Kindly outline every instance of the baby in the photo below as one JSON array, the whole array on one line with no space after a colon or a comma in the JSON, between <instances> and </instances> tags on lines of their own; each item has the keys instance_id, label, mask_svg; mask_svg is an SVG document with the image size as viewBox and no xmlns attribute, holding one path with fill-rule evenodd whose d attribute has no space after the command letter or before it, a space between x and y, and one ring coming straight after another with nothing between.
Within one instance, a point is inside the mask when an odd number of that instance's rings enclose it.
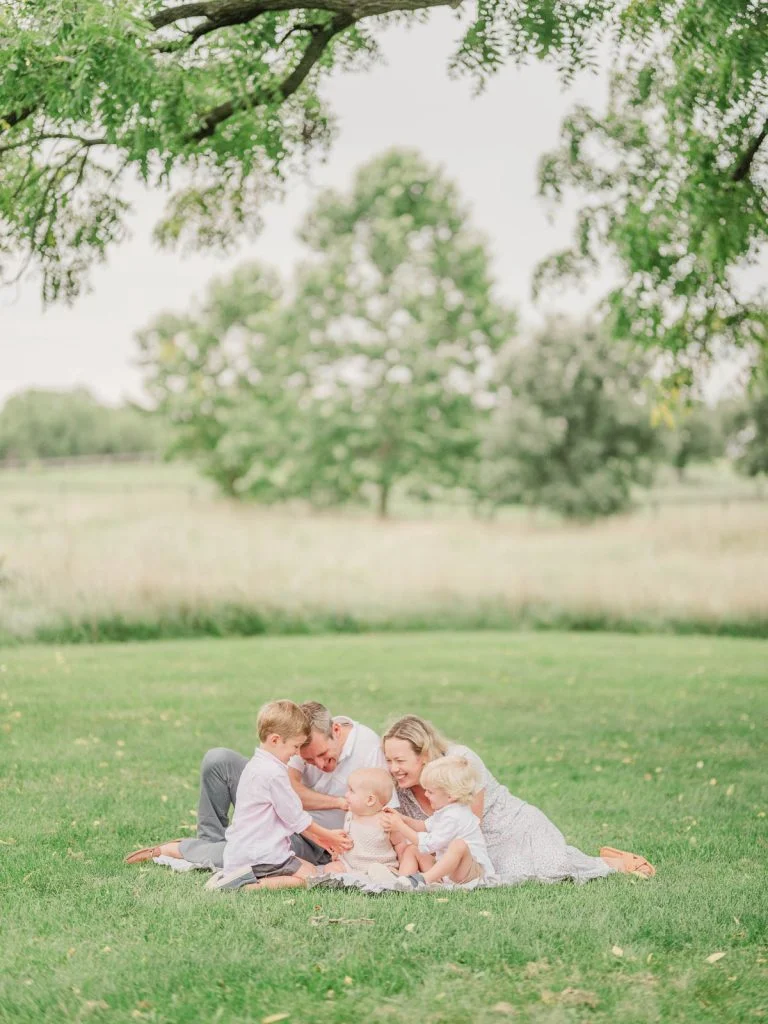
<instances>
[{"instance_id":1,"label":"baby","mask_svg":"<svg viewBox=\"0 0 768 1024\"><path fill-rule=\"evenodd\" d=\"M355 844L328 868L334 872L350 871L368 874L372 877L381 877L381 873L391 880L392 874L397 867L398 860L384 822L383 811L393 796L393 783L388 771L373 767L354 770L349 777L345 797L349 809L344 822L344 830Z\"/></svg>"},{"instance_id":2,"label":"baby","mask_svg":"<svg viewBox=\"0 0 768 1024\"><path fill-rule=\"evenodd\" d=\"M399 883L405 888L420 888L427 884L448 880L460 884L492 876L494 871L480 827L480 821L470 808L477 789L478 777L475 769L465 757L443 756L428 763L422 771L420 782L435 813L424 821L406 819L397 811L387 808L383 811L384 827L414 844L401 847Z\"/></svg>"}]
</instances>

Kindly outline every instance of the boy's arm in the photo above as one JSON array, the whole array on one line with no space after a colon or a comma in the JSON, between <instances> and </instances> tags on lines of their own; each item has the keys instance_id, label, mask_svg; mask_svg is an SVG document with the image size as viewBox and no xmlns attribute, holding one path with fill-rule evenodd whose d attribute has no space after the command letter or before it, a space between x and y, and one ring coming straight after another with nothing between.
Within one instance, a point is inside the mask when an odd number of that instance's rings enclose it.
<instances>
[{"instance_id":1,"label":"boy's arm","mask_svg":"<svg viewBox=\"0 0 768 1024\"><path fill-rule=\"evenodd\" d=\"M347 803L344 798L316 792L302 782L301 774L297 769L289 767L288 774L292 788L301 801L303 808L308 811L331 809L347 810Z\"/></svg>"},{"instance_id":2,"label":"boy's arm","mask_svg":"<svg viewBox=\"0 0 768 1024\"><path fill-rule=\"evenodd\" d=\"M401 815L401 819L413 830L417 832L423 832L427 831L425 821L421 819L415 819L404 816Z\"/></svg>"},{"instance_id":3,"label":"boy's arm","mask_svg":"<svg viewBox=\"0 0 768 1024\"><path fill-rule=\"evenodd\" d=\"M339 856L354 846L353 841L344 830L333 830L325 828L314 822L306 829L302 831L302 835L321 846L335 856Z\"/></svg>"},{"instance_id":4,"label":"boy's arm","mask_svg":"<svg viewBox=\"0 0 768 1024\"><path fill-rule=\"evenodd\" d=\"M427 830L424 822L413 819L406 818L398 812L390 808L384 808L382 812L384 828L388 831L393 832L393 831L415 843L418 843L419 833Z\"/></svg>"}]
</instances>

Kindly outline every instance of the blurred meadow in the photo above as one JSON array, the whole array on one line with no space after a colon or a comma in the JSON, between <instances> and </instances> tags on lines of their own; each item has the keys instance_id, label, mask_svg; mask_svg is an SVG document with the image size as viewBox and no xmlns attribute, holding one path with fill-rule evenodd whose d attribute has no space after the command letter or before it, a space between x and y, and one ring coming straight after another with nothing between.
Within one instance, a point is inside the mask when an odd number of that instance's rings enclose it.
<instances>
[{"instance_id":1,"label":"blurred meadow","mask_svg":"<svg viewBox=\"0 0 768 1024\"><path fill-rule=\"evenodd\" d=\"M434 628L539 627L722 632L742 635L768 636L768 508L753 485L719 467L694 468L682 484L669 472L629 513L581 525L541 510L503 509L491 520L474 517L466 506L420 505L403 498L394 500L395 518L382 521L361 510L308 511L300 506L266 507L219 497L212 485L184 463L27 467L0 471L0 635L6 640L102 640L175 636Z\"/></svg>"}]
</instances>

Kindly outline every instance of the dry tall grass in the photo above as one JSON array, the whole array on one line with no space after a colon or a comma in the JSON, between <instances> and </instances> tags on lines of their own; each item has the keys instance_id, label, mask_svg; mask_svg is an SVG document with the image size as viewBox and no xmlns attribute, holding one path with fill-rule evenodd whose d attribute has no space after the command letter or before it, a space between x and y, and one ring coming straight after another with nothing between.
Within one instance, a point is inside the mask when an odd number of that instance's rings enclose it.
<instances>
[{"instance_id":1,"label":"dry tall grass","mask_svg":"<svg viewBox=\"0 0 768 1024\"><path fill-rule=\"evenodd\" d=\"M180 470L162 466L83 471L3 473L0 483L0 635L27 638L60 622L94 622L113 616L139 621L226 604L288 614L295 620L318 613L351 617L366 624L475 621L482 612L498 621L524 619L532 613L594 617L629 623L634 621L721 623L740 621L768 623L768 505L754 502L661 508L586 526L555 524L523 515L492 523L453 518L381 522L362 516L301 515L233 504L216 498Z\"/></svg>"}]
</instances>

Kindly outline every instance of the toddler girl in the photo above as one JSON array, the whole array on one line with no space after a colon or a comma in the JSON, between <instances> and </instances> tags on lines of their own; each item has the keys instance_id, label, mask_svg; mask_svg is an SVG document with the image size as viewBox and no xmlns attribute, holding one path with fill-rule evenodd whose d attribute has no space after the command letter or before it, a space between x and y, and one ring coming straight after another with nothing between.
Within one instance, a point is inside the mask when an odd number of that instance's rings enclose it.
<instances>
[{"instance_id":1,"label":"toddler girl","mask_svg":"<svg viewBox=\"0 0 768 1024\"><path fill-rule=\"evenodd\" d=\"M446 879L459 884L493 876L494 871L480 827L480 822L470 807L479 783L476 771L466 758L458 756L443 756L428 763L422 771L420 782L435 813L424 821L407 820L398 812L388 808L382 812L386 828L413 843L402 848L400 859L400 881L403 887L416 888Z\"/></svg>"}]
</instances>

